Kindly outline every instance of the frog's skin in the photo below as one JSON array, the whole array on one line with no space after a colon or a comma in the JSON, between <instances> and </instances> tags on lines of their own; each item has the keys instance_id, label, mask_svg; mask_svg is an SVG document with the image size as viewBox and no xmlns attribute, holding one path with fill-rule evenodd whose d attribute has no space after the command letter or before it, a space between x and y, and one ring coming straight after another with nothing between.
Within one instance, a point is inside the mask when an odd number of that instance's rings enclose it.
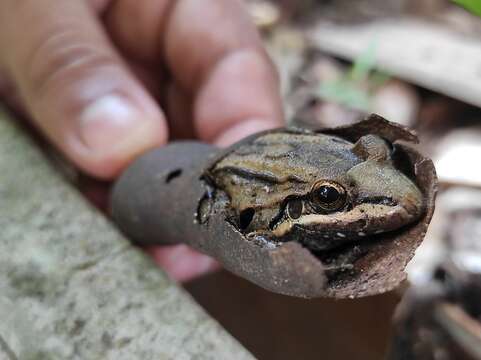
<instances>
[{"instance_id":1,"label":"frog's skin","mask_svg":"<svg viewBox=\"0 0 481 360\"><path fill-rule=\"evenodd\" d=\"M395 167L391 158L392 145L376 135L367 135L352 143L336 136L313 132L284 129L260 134L228 152L205 173L205 177L214 189L214 196L224 196L230 222L248 238L266 240L272 243L299 241L312 250L328 250L343 244L375 234L396 230L419 219L424 210L422 193L410 179ZM323 192L335 190L330 205L322 201L315 190L324 185Z\"/></svg>"}]
</instances>

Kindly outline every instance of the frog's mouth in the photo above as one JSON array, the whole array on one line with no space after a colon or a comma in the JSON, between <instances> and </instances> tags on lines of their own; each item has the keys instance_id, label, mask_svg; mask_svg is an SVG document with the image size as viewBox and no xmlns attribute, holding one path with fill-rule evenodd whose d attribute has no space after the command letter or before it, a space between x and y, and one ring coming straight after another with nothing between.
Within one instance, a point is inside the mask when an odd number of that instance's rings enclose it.
<instances>
[{"instance_id":1,"label":"frog's mouth","mask_svg":"<svg viewBox=\"0 0 481 360\"><path fill-rule=\"evenodd\" d=\"M420 217L422 213L422 208L415 204L404 201L403 204L367 203L362 203L347 211L328 214L312 214L304 215L295 220L289 219L278 224L272 231L272 235L277 238L290 240L291 239L298 238L302 243L305 239L318 250L330 249L350 241L364 238L370 235L378 234L396 230L404 226L412 223Z\"/></svg>"}]
</instances>

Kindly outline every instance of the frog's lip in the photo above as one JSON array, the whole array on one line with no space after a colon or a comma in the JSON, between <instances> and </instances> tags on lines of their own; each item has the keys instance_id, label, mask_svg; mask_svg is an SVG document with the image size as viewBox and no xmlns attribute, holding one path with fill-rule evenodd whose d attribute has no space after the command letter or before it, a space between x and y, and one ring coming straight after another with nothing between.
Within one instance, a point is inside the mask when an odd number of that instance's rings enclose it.
<instances>
[{"instance_id":1,"label":"frog's lip","mask_svg":"<svg viewBox=\"0 0 481 360\"><path fill-rule=\"evenodd\" d=\"M319 228L321 232L330 231L336 231L341 232L349 226L349 232L358 232L366 235L386 232L394 230L411 223L419 217L421 213L420 208L405 207L401 205L369 204L363 203L348 211L329 214L311 214L302 216L295 220L290 220L282 223L272 230L272 234L277 237L283 236L290 232L294 226L311 229Z\"/></svg>"}]
</instances>

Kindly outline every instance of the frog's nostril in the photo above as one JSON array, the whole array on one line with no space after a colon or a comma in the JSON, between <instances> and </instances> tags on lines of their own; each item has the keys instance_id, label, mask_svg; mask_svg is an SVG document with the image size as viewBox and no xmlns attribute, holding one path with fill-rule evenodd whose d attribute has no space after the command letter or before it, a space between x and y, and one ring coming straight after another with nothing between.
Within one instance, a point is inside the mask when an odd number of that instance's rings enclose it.
<instances>
[{"instance_id":1,"label":"frog's nostril","mask_svg":"<svg viewBox=\"0 0 481 360\"><path fill-rule=\"evenodd\" d=\"M241 229L242 230L246 230L252 221L255 214L255 210L252 208L248 208L241 211L239 221L239 225Z\"/></svg>"}]
</instances>

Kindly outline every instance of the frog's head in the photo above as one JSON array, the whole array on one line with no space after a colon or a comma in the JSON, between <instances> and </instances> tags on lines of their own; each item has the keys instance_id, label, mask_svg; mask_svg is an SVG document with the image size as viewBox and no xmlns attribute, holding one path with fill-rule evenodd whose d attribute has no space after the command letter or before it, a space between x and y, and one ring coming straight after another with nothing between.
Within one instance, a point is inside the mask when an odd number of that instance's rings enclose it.
<instances>
[{"instance_id":1,"label":"frog's head","mask_svg":"<svg viewBox=\"0 0 481 360\"><path fill-rule=\"evenodd\" d=\"M252 141L240 147L217 163L212 172L213 182L227 194L232 221L248 237L278 242L298 241L315 250L329 249L350 241L376 234L395 230L420 218L423 211L423 196L415 184L395 166L392 156L392 145L377 135L364 135L354 143L335 136L323 134L281 131L259 136Z\"/></svg>"},{"instance_id":2,"label":"frog's head","mask_svg":"<svg viewBox=\"0 0 481 360\"><path fill-rule=\"evenodd\" d=\"M391 158L392 146L379 137L374 135L367 135L360 138L351 148L352 153L361 160L346 171L333 177L316 179L311 185L308 192L300 196L291 196L286 198L275 222L271 224L272 236L282 241L297 239L313 250L322 250L332 248L344 243L372 235L396 230L419 219L423 211L423 195L413 181L395 167Z\"/></svg>"}]
</instances>

